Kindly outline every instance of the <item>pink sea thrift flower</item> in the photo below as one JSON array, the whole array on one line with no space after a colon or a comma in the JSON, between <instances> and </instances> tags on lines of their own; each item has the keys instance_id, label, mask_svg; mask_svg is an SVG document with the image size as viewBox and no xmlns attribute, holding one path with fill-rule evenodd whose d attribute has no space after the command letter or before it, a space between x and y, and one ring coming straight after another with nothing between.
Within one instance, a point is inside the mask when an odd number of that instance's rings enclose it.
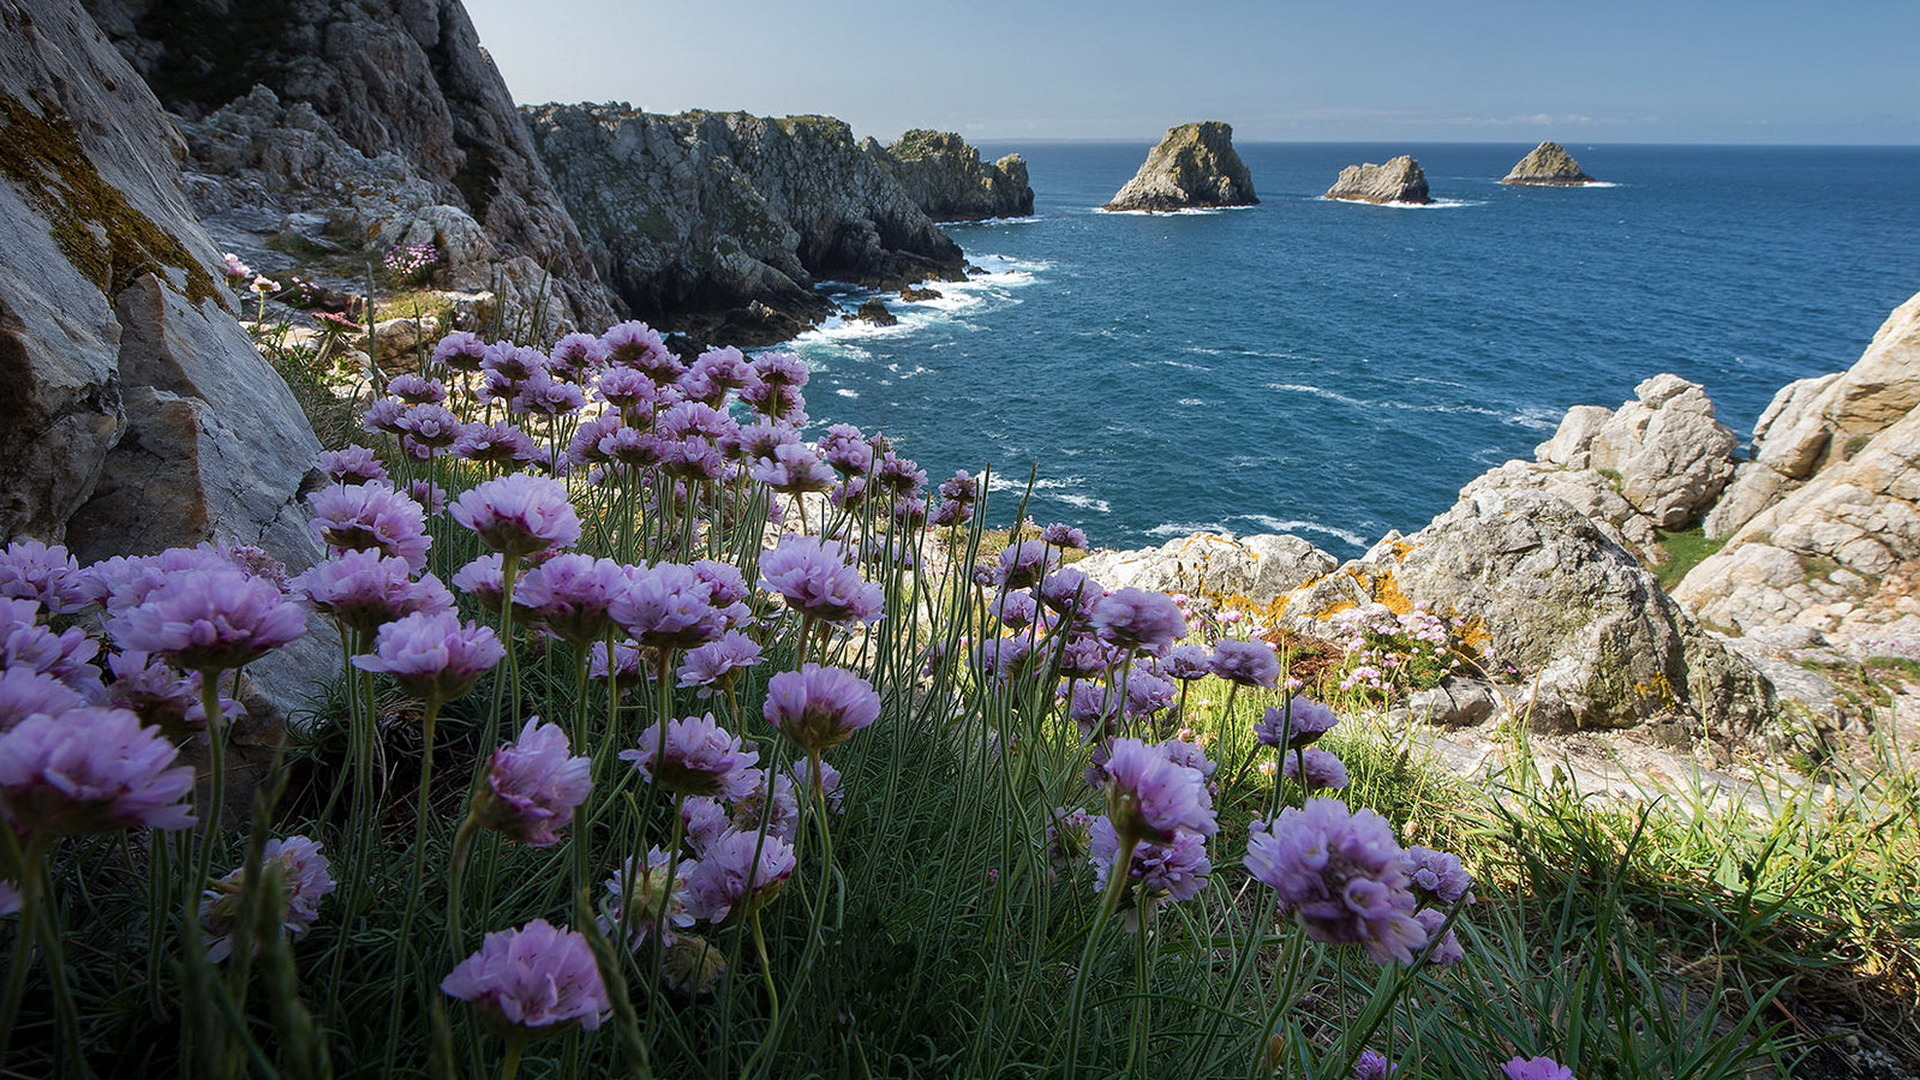
<instances>
[{"instance_id":1,"label":"pink sea thrift flower","mask_svg":"<svg viewBox=\"0 0 1920 1080\"><path fill-rule=\"evenodd\" d=\"M1272 648L1264 642L1223 639L1216 643L1209 665L1211 672L1224 680L1241 685L1259 688L1271 689L1276 686L1280 672L1279 658Z\"/></svg>"},{"instance_id":2,"label":"pink sea thrift flower","mask_svg":"<svg viewBox=\"0 0 1920 1080\"><path fill-rule=\"evenodd\" d=\"M1119 738L1111 741L1109 756L1103 767L1108 789L1108 815L1120 836L1170 845L1182 828L1208 837L1217 831L1217 822L1203 773L1173 759L1162 746L1150 746L1135 738Z\"/></svg>"},{"instance_id":3,"label":"pink sea thrift flower","mask_svg":"<svg viewBox=\"0 0 1920 1080\"><path fill-rule=\"evenodd\" d=\"M317 456L316 467L334 483L351 486L376 481L389 481L388 471L369 448L357 445L350 445L338 451L324 451Z\"/></svg>"},{"instance_id":4,"label":"pink sea thrift flower","mask_svg":"<svg viewBox=\"0 0 1920 1080\"><path fill-rule=\"evenodd\" d=\"M570 743L562 728L529 717L515 742L497 749L490 760L486 786L475 795L474 812L482 825L494 829L530 847L545 847L559 842L558 830L565 828L592 788L590 758L570 756Z\"/></svg>"},{"instance_id":5,"label":"pink sea thrift flower","mask_svg":"<svg viewBox=\"0 0 1920 1080\"><path fill-rule=\"evenodd\" d=\"M499 553L480 556L465 565L452 576L452 585L471 596L486 610L495 614L500 614L504 598L503 558Z\"/></svg>"},{"instance_id":6,"label":"pink sea thrift flower","mask_svg":"<svg viewBox=\"0 0 1920 1080\"><path fill-rule=\"evenodd\" d=\"M1296 912L1310 939L1323 942L1362 944L1377 962L1409 962L1427 940L1426 930L1413 916L1415 902L1401 864L1402 853L1386 820L1370 809L1354 812L1336 799L1313 798L1302 808L1287 808L1270 824L1256 820L1251 831L1245 863L1252 876L1276 890L1280 910Z\"/></svg>"},{"instance_id":7,"label":"pink sea thrift flower","mask_svg":"<svg viewBox=\"0 0 1920 1080\"><path fill-rule=\"evenodd\" d=\"M1157 655L1166 653L1186 631L1185 619L1172 599L1164 593L1124 587L1106 596L1096 605L1091 618L1092 625L1102 638L1122 648Z\"/></svg>"},{"instance_id":8,"label":"pink sea thrift flower","mask_svg":"<svg viewBox=\"0 0 1920 1080\"><path fill-rule=\"evenodd\" d=\"M354 550L372 550L403 559L416 574L425 568L427 554L432 542L425 529L425 513L420 504L380 480L357 485L326 487L307 495L314 517L311 527L316 537L338 554Z\"/></svg>"},{"instance_id":9,"label":"pink sea thrift flower","mask_svg":"<svg viewBox=\"0 0 1920 1080\"><path fill-rule=\"evenodd\" d=\"M881 699L867 682L851 671L807 662L798 672L783 672L770 678L762 716L805 752L813 755L846 741L855 731L870 725L880 715Z\"/></svg>"},{"instance_id":10,"label":"pink sea thrift flower","mask_svg":"<svg viewBox=\"0 0 1920 1080\"><path fill-rule=\"evenodd\" d=\"M519 929L487 934L480 949L458 965L439 985L446 994L475 1004L489 1019L536 1034L558 1033L575 1026L594 1031L611 1010L610 1002L591 948L584 935L535 919Z\"/></svg>"},{"instance_id":11,"label":"pink sea thrift flower","mask_svg":"<svg viewBox=\"0 0 1920 1080\"><path fill-rule=\"evenodd\" d=\"M712 603L713 585L700 577L693 567L664 561L647 568L630 572L628 588L616 598L609 609L613 619L641 646L658 649L692 648L720 638L725 630L725 617Z\"/></svg>"},{"instance_id":12,"label":"pink sea thrift flower","mask_svg":"<svg viewBox=\"0 0 1920 1080\"><path fill-rule=\"evenodd\" d=\"M516 586L515 603L530 610L550 633L574 644L585 645L602 640L615 625L609 610L631 585L623 567L610 559L570 553L556 556L529 570Z\"/></svg>"},{"instance_id":13,"label":"pink sea thrift flower","mask_svg":"<svg viewBox=\"0 0 1920 1080\"><path fill-rule=\"evenodd\" d=\"M770 833L764 836L749 830L730 830L709 844L686 877L687 911L697 919L717 924L736 911L748 915L772 898L793 872L797 861L789 843Z\"/></svg>"},{"instance_id":14,"label":"pink sea thrift flower","mask_svg":"<svg viewBox=\"0 0 1920 1080\"><path fill-rule=\"evenodd\" d=\"M98 590L90 578L82 573L77 561L63 545L50 546L36 540L19 540L8 545L0 555L0 598L32 599L51 615L71 614L83 610L97 598Z\"/></svg>"},{"instance_id":15,"label":"pink sea thrift flower","mask_svg":"<svg viewBox=\"0 0 1920 1080\"><path fill-rule=\"evenodd\" d=\"M696 919L687 910L687 873L697 865L693 859L683 859L676 865L671 886L667 880L670 855L656 846L651 849L645 859L631 857L604 882L605 895L601 900L596 921L601 933L617 943L624 942L629 950L637 950L659 924L663 944L670 946L678 940L680 931L691 927Z\"/></svg>"},{"instance_id":16,"label":"pink sea thrift flower","mask_svg":"<svg viewBox=\"0 0 1920 1080\"><path fill-rule=\"evenodd\" d=\"M337 558L320 562L290 582L294 592L306 598L316 610L333 616L349 629L369 634L387 623L413 613L437 614L452 611L455 599L438 578L429 573L416 582L406 561L371 550L347 552Z\"/></svg>"},{"instance_id":17,"label":"pink sea thrift flower","mask_svg":"<svg viewBox=\"0 0 1920 1080\"><path fill-rule=\"evenodd\" d=\"M704 697L725 689L747 668L762 663L762 649L752 639L737 631L728 631L721 638L688 651L681 666L678 683L679 687L697 687L696 695Z\"/></svg>"},{"instance_id":18,"label":"pink sea thrift flower","mask_svg":"<svg viewBox=\"0 0 1920 1080\"><path fill-rule=\"evenodd\" d=\"M780 593L790 608L808 616L832 623L856 621L871 623L881 618L885 595L880 585L864 581L856 568L852 567L845 548L836 541L801 535L787 535L774 550L761 557L762 586Z\"/></svg>"},{"instance_id":19,"label":"pink sea thrift flower","mask_svg":"<svg viewBox=\"0 0 1920 1080\"><path fill-rule=\"evenodd\" d=\"M674 795L741 797L753 792L759 781L759 772L752 767L759 761L758 752L744 748L740 739L720 726L711 713L669 720L663 737L658 722L639 733L637 748L621 751L618 758L631 763L643 778Z\"/></svg>"},{"instance_id":20,"label":"pink sea thrift flower","mask_svg":"<svg viewBox=\"0 0 1920 1080\"><path fill-rule=\"evenodd\" d=\"M507 555L523 556L552 548L569 547L580 538L580 523L562 482L516 473L481 483L458 497L451 508L453 519L475 532L486 547Z\"/></svg>"},{"instance_id":21,"label":"pink sea thrift flower","mask_svg":"<svg viewBox=\"0 0 1920 1080\"><path fill-rule=\"evenodd\" d=\"M164 655L181 670L222 671L241 667L306 634L306 619L301 607L285 598L278 587L263 578L251 577L237 569L188 570L171 576L139 605L111 620L108 628L122 648Z\"/></svg>"},{"instance_id":22,"label":"pink sea thrift flower","mask_svg":"<svg viewBox=\"0 0 1920 1080\"><path fill-rule=\"evenodd\" d=\"M1308 747L1298 753L1286 752L1281 754L1281 770L1283 777L1299 780L1302 760L1305 767L1305 786L1311 789L1339 789L1347 787L1350 781L1349 773L1344 764L1336 755L1316 747Z\"/></svg>"},{"instance_id":23,"label":"pink sea thrift flower","mask_svg":"<svg viewBox=\"0 0 1920 1080\"><path fill-rule=\"evenodd\" d=\"M1310 745L1338 724L1338 717L1328 706L1301 696L1294 696L1286 707L1268 707L1254 728L1257 741L1262 745L1279 748L1294 749Z\"/></svg>"},{"instance_id":24,"label":"pink sea thrift flower","mask_svg":"<svg viewBox=\"0 0 1920 1080\"><path fill-rule=\"evenodd\" d=\"M1529 1058L1517 1056L1500 1066L1508 1080L1576 1080L1572 1069L1546 1057Z\"/></svg>"},{"instance_id":25,"label":"pink sea thrift flower","mask_svg":"<svg viewBox=\"0 0 1920 1080\"><path fill-rule=\"evenodd\" d=\"M1205 836L1185 829L1178 831L1170 843L1162 844L1144 841L1135 846L1127 872L1130 886L1122 897L1129 929L1137 929L1142 910L1138 900L1145 899L1145 911L1150 912L1163 899L1178 903L1191 899L1205 889L1213 868L1207 854ZM1119 837L1110 819L1102 815L1091 822L1089 834L1089 857L1096 871L1095 892L1104 892L1119 854Z\"/></svg>"},{"instance_id":26,"label":"pink sea thrift flower","mask_svg":"<svg viewBox=\"0 0 1920 1080\"><path fill-rule=\"evenodd\" d=\"M292 941L304 936L317 919L320 902L336 888L328 858L321 852L321 844L303 836L267 840L262 851L262 870L277 869L284 894L281 927ZM242 890L246 888L243 866L230 872L204 894L198 911L210 934L208 957L217 963L231 955Z\"/></svg>"},{"instance_id":27,"label":"pink sea thrift flower","mask_svg":"<svg viewBox=\"0 0 1920 1080\"><path fill-rule=\"evenodd\" d=\"M177 750L155 729L143 726L137 716L125 710L81 707L54 716L43 713L26 716L0 739L0 805L10 826L23 833L56 836L109 831L134 826L179 830L194 822L192 807L180 801L193 789L194 768L176 764Z\"/></svg>"},{"instance_id":28,"label":"pink sea thrift flower","mask_svg":"<svg viewBox=\"0 0 1920 1080\"><path fill-rule=\"evenodd\" d=\"M0 667L0 735L9 731L23 720L36 713L58 715L89 704L82 695L51 675L23 666Z\"/></svg>"},{"instance_id":29,"label":"pink sea thrift flower","mask_svg":"<svg viewBox=\"0 0 1920 1080\"><path fill-rule=\"evenodd\" d=\"M455 612L414 613L379 627L372 655L354 656L353 665L363 670L391 674L404 690L427 701L447 702L468 693L479 678L505 658L505 650L491 628L461 622Z\"/></svg>"}]
</instances>

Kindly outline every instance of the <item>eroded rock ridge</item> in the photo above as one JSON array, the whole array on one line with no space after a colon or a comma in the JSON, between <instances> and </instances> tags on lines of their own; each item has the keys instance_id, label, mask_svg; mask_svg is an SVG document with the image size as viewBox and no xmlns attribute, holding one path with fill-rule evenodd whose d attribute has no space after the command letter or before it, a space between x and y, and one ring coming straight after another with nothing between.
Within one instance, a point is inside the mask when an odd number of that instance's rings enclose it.
<instances>
[{"instance_id":1,"label":"eroded rock ridge","mask_svg":"<svg viewBox=\"0 0 1920 1080\"><path fill-rule=\"evenodd\" d=\"M1113 211L1146 211L1165 212L1186 209L1251 205L1258 203L1249 172L1231 144L1232 130L1228 124L1215 120L1180 125L1169 129L1134 176L1102 209Z\"/></svg>"}]
</instances>

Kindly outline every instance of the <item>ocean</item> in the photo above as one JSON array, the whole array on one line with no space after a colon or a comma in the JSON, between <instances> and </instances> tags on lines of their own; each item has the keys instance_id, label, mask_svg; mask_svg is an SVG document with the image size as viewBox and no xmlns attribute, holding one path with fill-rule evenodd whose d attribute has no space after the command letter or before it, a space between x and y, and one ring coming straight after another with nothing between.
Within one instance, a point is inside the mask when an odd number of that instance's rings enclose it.
<instances>
[{"instance_id":1,"label":"ocean","mask_svg":"<svg viewBox=\"0 0 1920 1080\"><path fill-rule=\"evenodd\" d=\"M1144 546L1199 529L1294 532L1345 558L1392 529L1411 532L1453 503L1462 484L1508 458L1529 458L1571 404L1620 405L1643 378L1667 370L1704 385L1723 420L1745 439L1774 392L1789 381L1850 366L1890 310L1920 289L1920 202L1898 195L1920 171L1920 148L1567 145L1601 187L1511 189L1496 182L1531 145L1241 144L1261 205L1169 216L1098 212L1145 158L1146 144L989 143L982 155L1024 154L1037 196L1032 218L948 227L982 275L964 283L936 283L940 300L889 304L901 324L888 328L831 320L790 345L814 370L806 395L816 426L844 422L887 434L937 482L957 468L994 470L997 520L1004 522L1034 473L1031 518L1083 527L1098 547ZM1419 159L1437 204L1421 209L1346 204L1319 198L1343 165L1404 153ZM867 294L836 289L849 308Z\"/></svg>"}]
</instances>

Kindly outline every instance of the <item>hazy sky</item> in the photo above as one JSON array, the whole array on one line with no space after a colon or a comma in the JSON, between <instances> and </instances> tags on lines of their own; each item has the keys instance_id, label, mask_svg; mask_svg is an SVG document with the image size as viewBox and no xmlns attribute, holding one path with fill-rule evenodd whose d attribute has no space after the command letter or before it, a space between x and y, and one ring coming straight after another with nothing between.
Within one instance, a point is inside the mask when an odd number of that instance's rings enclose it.
<instances>
[{"instance_id":1,"label":"hazy sky","mask_svg":"<svg viewBox=\"0 0 1920 1080\"><path fill-rule=\"evenodd\" d=\"M1084 0L839 0L832 4L747 0L465 0L481 37L520 102L625 100L653 112L712 107L770 114L827 113L885 140L912 126L956 130L972 138L1101 138L1153 140L1169 124L1204 118L1228 120L1241 140L1475 141L1920 143L1920 0L1460 0L1425 3Z\"/></svg>"}]
</instances>

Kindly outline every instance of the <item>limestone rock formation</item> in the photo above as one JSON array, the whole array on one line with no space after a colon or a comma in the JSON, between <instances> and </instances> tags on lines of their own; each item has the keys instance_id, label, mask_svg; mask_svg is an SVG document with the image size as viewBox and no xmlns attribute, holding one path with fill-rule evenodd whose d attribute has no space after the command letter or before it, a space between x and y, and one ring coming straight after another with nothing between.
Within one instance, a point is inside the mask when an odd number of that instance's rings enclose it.
<instances>
[{"instance_id":1,"label":"limestone rock formation","mask_svg":"<svg viewBox=\"0 0 1920 1080\"><path fill-rule=\"evenodd\" d=\"M876 297L864 301L850 318L856 321L864 321L880 327L897 325L899 320L887 307L884 300Z\"/></svg>"},{"instance_id":2,"label":"limestone rock formation","mask_svg":"<svg viewBox=\"0 0 1920 1080\"><path fill-rule=\"evenodd\" d=\"M1215 120L1173 126L1152 150L1136 174L1102 209L1113 211L1173 211L1183 209L1257 204L1250 174L1231 144L1232 128Z\"/></svg>"},{"instance_id":3,"label":"limestone rock formation","mask_svg":"<svg viewBox=\"0 0 1920 1080\"><path fill-rule=\"evenodd\" d=\"M1583 171L1575 159L1558 142L1544 141L1518 161L1501 183L1513 185L1570 186L1593 183L1594 179Z\"/></svg>"},{"instance_id":4,"label":"limestone rock formation","mask_svg":"<svg viewBox=\"0 0 1920 1080\"><path fill-rule=\"evenodd\" d=\"M262 359L235 318L238 301L219 279L220 253L194 219L177 164L185 151L159 103L75 0L0 1L0 248L0 364L8 391L0 400L0 542L23 537L65 542L82 562L216 539L259 546L298 570L318 557L299 495L320 446L283 380ZM279 662L283 702L304 682L297 658ZM319 656L331 654L323 635L313 635Z\"/></svg>"},{"instance_id":5,"label":"limestone rock formation","mask_svg":"<svg viewBox=\"0 0 1920 1080\"><path fill-rule=\"evenodd\" d=\"M1737 436L1715 419L1712 403L1700 386L1668 373L1645 379L1636 389L1636 398L1613 411L1599 406L1573 406L1552 438L1537 447L1535 462L1509 461L1467 484L1462 496L1500 489L1543 490L1569 503L1591 519L1612 540L1649 563L1665 560L1659 533L1689 526L1713 503L1733 474Z\"/></svg>"},{"instance_id":6,"label":"limestone rock formation","mask_svg":"<svg viewBox=\"0 0 1920 1080\"><path fill-rule=\"evenodd\" d=\"M1286 534L1260 534L1237 538L1217 533L1202 532L1171 540L1160 547L1127 551L1099 550L1090 554L1075 566L1110 588L1136 588L1183 593L1214 606L1230 600L1262 608L1339 565L1336 558L1301 538Z\"/></svg>"},{"instance_id":7,"label":"limestone rock formation","mask_svg":"<svg viewBox=\"0 0 1920 1080\"><path fill-rule=\"evenodd\" d=\"M497 270L511 281L514 300L531 307L544 283L551 281L550 312L559 322L599 329L614 318L615 310L517 115L512 99L458 0L289 0L285 3L232 5L224 0L84 0L101 27L189 131L196 198L217 208L209 224L222 244L274 233L286 215L311 212L333 220L356 243L390 244L402 234L429 235L450 252L453 288L482 289ZM416 226L416 215L432 207L453 228Z\"/></svg>"},{"instance_id":8,"label":"limestone rock formation","mask_svg":"<svg viewBox=\"0 0 1920 1080\"><path fill-rule=\"evenodd\" d=\"M1760 735L1774 710L1772 686L1751 665L1706 633L1660 590L1652 575L1576 508L1545 492L1507 489L1475 492L1410 537L1389 536L1360 558L1292 593L1282 615L1296 631L1330 636L1332 617L1352 608L1377 604L1398 612L1423 603L1429 611L1467 620L1483 638L1481 668L1490 674L1517 674L1511 690L1536 729L1551 731L1672 724L1689 734Z\"/></svg>"},{"instance_id":9,"label":"limestone rock formation","mask_svg":"<svg viewBox=\"0 0 1920 1080\"><path fill-rule=\"evenodd\" d=\"M1778 394L1756 430L1754 459L1740 467L1733 484L1706 521L1708 535L1727 538L1724 548L1688 573L1674 594L1704 620L1743 633L1790 624L1857 645L1880 638L1920 639L1920 454L1920 295L1894 310L1859 361L1847 372L1789 385Z\"/></svg>"},{"instance_id":10,"label":"limestone rock formation","mask_svg":"<svg viewBox=\"0 0 1920 1080\"><path fill-rule=\"evenodd\" d=\"M901 185L919 208L935 221L967 221L1032 215L1035 203L1024 158L1012 153L989 165L982 162L978 151L957 134L915 129L883 148L873 139L864 140L863 148Z\"/></svg>"},{"instance_id":11,"label":"limestone rock formation","mask_svg":"<svg viewBox=\"0 0 1920 1080\"><path fill-rule=\"evenodd\" d=\"M1382 164L1365 163L1346 167L1325 194L1327 199L1383 204L1427 204L1432 202L1426 179L1416 160L1406 155L1400 155Z\"/></svg>"},{"instance_id":12,"label":"limestone rock formation","mask_svg":"<svg viewBox=\"0 0 1920 1080\"><path fill-rule=\"evenodd\" d=\"M817 280L834 279L890 289L924 278L958 279L965 263L961 252L860 145L843 122L827 117L760 118L741 113L695 112L669 117L611 105L538 106L525 111L533 139L605 278L640 318L712 341L746 345L776 342L829 313L831 305L812 290Z\"/></svg>"}]
</instances>

